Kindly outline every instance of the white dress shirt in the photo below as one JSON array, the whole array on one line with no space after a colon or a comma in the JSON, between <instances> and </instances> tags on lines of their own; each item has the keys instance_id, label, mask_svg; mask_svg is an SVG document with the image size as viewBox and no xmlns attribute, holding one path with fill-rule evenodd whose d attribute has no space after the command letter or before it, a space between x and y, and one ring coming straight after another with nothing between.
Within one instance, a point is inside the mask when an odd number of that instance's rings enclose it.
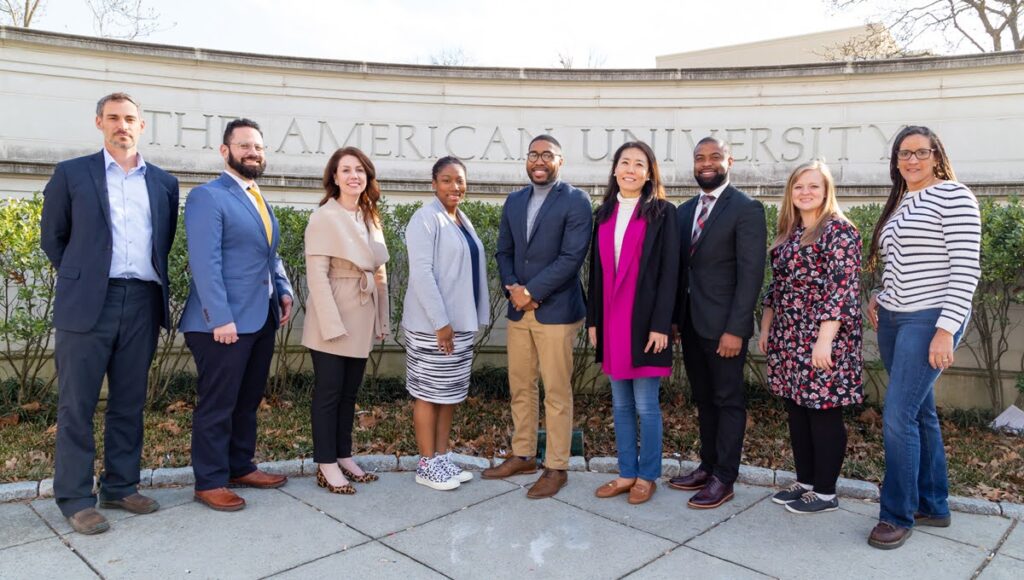
<instances>
[{"instance_id":1,"label":"white dress shirt","mask_svg":"<svg viewBox=\"0 0 1024 580\"><path fill-rule=\"evenodd\" d=\"M130 278L159 283L160 279L153 263L153 238L150 202L145 178L146 166L141 154L137 154L135 167L125 172L105 148L103 148L107 194L110 208L110 221L112 240L112 250L109 278Z\"/></svg>"}]
</instances>

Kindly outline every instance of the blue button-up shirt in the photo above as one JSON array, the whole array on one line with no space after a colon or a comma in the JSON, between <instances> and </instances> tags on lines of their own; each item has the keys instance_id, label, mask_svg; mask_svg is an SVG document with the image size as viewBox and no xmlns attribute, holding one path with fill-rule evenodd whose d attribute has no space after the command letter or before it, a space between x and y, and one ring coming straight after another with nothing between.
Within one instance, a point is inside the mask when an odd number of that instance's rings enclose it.
<instances>
[{"instance_id":1,"label":"blue button-up shirt","mask_svg":"<svg viewBox=\"0 0 1024 580\"><path fill-rule=\"evenodd\" d=\"M112 242L112 253L109 278L132 278L159 283L160 279L153 264L153 240L150 202L145 178L146 166L141 154L137 154L137 165L128 172L124 171L104 147L104 152L107 193L109 201Z\"/></svg>"}]
</instances>

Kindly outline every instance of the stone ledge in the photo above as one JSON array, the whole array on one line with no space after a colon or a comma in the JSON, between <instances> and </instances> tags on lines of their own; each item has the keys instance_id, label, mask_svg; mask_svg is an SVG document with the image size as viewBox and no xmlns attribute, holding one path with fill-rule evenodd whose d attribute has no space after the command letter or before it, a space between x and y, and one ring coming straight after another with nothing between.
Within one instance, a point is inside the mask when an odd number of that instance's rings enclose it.
<instances>
[{"instance_id":1,"label":"stone ledge","mask_svg":"<svg viewBox=\"0 0 1024 580\"><path fill-rule=\"evenodd\" d=\"M863 481L844 478L840 478L837 482L836 491L839 496L849 497L859 499L877 500L879 497L879 490L878 486L872 483Z\"/></svg>"},{"instance_id":2,"label":"stone ledge","mask_svg":"<svg viewBox=\"0 0 1024 580\"><path fill-rule=\"evenodd\" d=\"M1000 504L985 500L955 496L951 496L947 499L951 510L966 513L982 515L1002 515L1003 513Z\"/></svg>"},{"instance_id":3,"label":"stone ledge","mask_svg":"<svg viewBox=\"0 0 1024 580\"><path fill-rule=\"evenodd\" d=\"M398 459L395 455L377 454L375 455L357 455L353 457L355 461L365 472L376 472L393 471L397 470L399 465Z\"/></svg>"},{"instance_id":4,"label":"stone ledge","mask_svg":"<svg viewBox=\"0 0 1024 580\"><path fill-rule=\"evenodd\" d=\"M416 471L420 457L419 455L409 455L398 457L398 471Z\"/></svg>"},{"instance_id":5,"label":"stone ledge","mask_svg":"<svg viewBox=\"0 0 1024 580\"><path fill-rule=\"evenodd\" d=\"M299 459L287 460L269 462L264 462L257 465L258 469L267 473L271 474L289 476L298 476L302 474L303 470L303 460Z\"/></svg>"},{"instance_id":6,"label":"stone ledge","mask_svg":"<svg viewBox=\"0 0 1024 580\"><path fill-rule=\"evenodd\" d=\"M39 485L39 481L26 481L12 483L0 484L0 502L8 502L36 498L38 495Z\"/></svg>"},{"instance_id":7,"label":"stone ledge","mask_svg":"<svg viewBox=\"0 0 1024 580\"><path fill-rule=\"evenodd\" d=\"M182 486L194 484L195 480L193 470L190 466L175 468L158 468L153 470L152 479L152 486L156 487L168 485L178 485Z\"/></svg>"},{"instance_id":8,"label":"stone ledge","mask_svg":"<svg viewBox=\"0 0 1024 580\"><path fill-rule=\"evenodd\" d=\"M618 460L614 457L592 457L588 463L588 469L591 472L606 473L618 473Z\"/></svg>"},{"instance_id":9,"label":"stone ledge","mask_svg":"<svg viewBox=\"0 0 1024 580\"><path fill-rule=\"evenodd\" d=\"M773 470L766 468L744 465L739 466L739 472L737 481L744 484L763 486L773 486L775 479L775 474Z\"/></svg>"},{"instance_id":10,"label":"stone ledge","mask_svg":"<svg viewBox=\"0 0 1024 580\"><path fill-rule=\"evenodd\" d=\"M569 464L568 471L579 472L583 472L587 471L587 462L584 456L571 456L569 460Z\"/></svg>"},{"instance_id":11,"label":"stone ledge","mask_svg":"<svg viewBox=\"0 0 1024 580\"><path fill-rule=\"evenodd\" d=\"M1000 502L1000 507L1002 515L1006 517L1018 520L1024 520L1024 504L1018 504L1007 502Z\"/></svg>"}]
</instances>

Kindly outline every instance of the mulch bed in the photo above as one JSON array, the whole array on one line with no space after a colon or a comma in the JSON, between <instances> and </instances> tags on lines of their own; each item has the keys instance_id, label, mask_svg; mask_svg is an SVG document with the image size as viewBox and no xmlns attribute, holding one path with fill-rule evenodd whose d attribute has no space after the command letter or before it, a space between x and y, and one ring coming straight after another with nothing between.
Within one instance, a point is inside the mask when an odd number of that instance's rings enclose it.
<instances>
[{"instance_id":1,"label":"mulch bed","mask_svg":"<svg viewBox=\"0 0 1024 580\"><path fill-rule=\"evenodd\" d=\"M1021 439L988 431L982 420L952 413L942 420L949 465L951 494L1024 504L1024 462ZM477 396L469 398L457 411L452 436L454 451L483 457L500 456L508 453L511 436L511 418L507 401ZM0 428L0 482L51 478L55 425L30 420ZM265 402L260 410L257 461L268 461L306 457L312 454L308 402L279 401ZM416 454L411 417L412 403L405 400L359 407L355 428L356 454ZM774 469L793 470L784 408L777 401L766 397L754 397L749 406L743 463ZM146 443L142 463L145 468L185 466L189 464L191 407L183 401L146 414ZM849 447L842 476L879 483L884 471L880 412L872 407L864 407L848 412ZM699 448L696 411L681 393L664 392L662 396L664 423L664 451L666 456L697 461ZM606 395L576 395L575 402L576 425L584 431L585 456L616 456L610 397ZM102 413L96 413L96 432L102 433ZM97 468L102 466L100 447Z\"/></svg>"}]
</instances>

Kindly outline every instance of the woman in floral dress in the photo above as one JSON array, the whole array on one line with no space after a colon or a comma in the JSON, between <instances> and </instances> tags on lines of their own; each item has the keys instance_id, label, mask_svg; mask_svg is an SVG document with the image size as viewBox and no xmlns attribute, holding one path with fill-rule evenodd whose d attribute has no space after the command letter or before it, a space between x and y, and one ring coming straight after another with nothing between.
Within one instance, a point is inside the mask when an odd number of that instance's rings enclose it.
<instances>
[{"instance_id":1,"label":"woman in floral dress","mask_svg":"<svg viewBox=\"0 0 1024 580\"><path fill-rule=\"evenodd\" d=\"M862 326L859 292L861 265L861 239L854 225L843 215L837 203L834 182L828 167L818 160L798 166L788 180L780 210L777 235L770 249L772 280L765 297L759 344L767 359L768 381L773 393L785 399L798 482L774 495L772 499L794 513L818 513L838 509L835 487L845 456L847 438L841 407L862 402Z\"/></svg>"}]
</instances>

